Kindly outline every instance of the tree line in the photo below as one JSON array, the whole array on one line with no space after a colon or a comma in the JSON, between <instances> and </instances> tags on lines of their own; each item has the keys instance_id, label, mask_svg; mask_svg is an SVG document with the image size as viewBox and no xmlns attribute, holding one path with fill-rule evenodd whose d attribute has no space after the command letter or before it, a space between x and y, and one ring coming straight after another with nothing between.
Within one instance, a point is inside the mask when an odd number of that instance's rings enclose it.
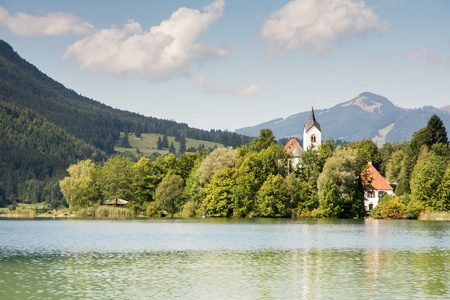
<instances>
[{"instance_id":1,"label":"tree line","mask_svg":"<svg viewBox=\"0 0 450 300\"><path fill-rule=\"evenodd\" d=\"M302 155L302 165L297 168L290 166L290 156L284 152L283 145L277 144L271 131L267 129L261 130L260 136L247 145L235 149L219 148L211 152L206 151L184 154L177 158L172 154L153 161L143 157L136 163L121 156L112 157L103 164L96 164L89 160L81 161L68 169L69 175L60 182L61 190L72 210L100 204L109 199L120 198L126 199L136 214L159 216L165 213L178 216L198 216L206 212L211 216L230 217L306 217L357 218L365 216L364 192L372 189L365 170L369 161L384 175L397 184L396 197L383 197L379 206L373 213L374 217L417 217L421 211L450 210L450 171L449 164L450 152L445 128L437 116L433 116L425 128L415 133L411 142L387 144L380 148L371 139L339 146L331 139L321 144L318 150L307 150ZM395 210L402 204L404 208L399 215Z\"/></svg>"}]
</instances>

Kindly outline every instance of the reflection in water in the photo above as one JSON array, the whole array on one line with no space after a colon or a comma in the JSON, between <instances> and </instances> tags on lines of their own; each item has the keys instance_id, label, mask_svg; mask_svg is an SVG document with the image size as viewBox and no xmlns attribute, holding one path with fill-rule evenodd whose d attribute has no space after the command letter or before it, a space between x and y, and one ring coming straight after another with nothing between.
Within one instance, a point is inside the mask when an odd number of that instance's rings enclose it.
<instances>
[{"instance_id":1,"label":"reflection in water","mask_svg":"<svg viewBox=\"0 0 450 300\"><path fill-rule=\"evenodd\" d=\"M230 221L204 223L181 221L156 223L129 221L16 222L0 220L0 299L225 299L282 299L367 298L372 299L450 297L450 283L448 277L450 265L449 223L354 221L273 221L252 222ZM207 239L211 244L204 244Z\"/></svg>"}]
</instances>

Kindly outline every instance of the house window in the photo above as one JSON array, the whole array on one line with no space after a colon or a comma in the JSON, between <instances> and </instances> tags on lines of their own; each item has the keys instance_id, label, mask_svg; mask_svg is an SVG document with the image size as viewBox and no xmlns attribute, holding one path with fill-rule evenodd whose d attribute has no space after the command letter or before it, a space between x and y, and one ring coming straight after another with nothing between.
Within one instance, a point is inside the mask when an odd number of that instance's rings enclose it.
<instances>
[{"instance_id":1,"label":"house window","mask_svg":"<svg viewBox=\"0 0 450 300\"><path fill-rule=\"evenodd\" d=\"M367 198L375 198L375 191L367 191L366 194Z\"/></svg>"},{"instance_id":2,"label":"house window","mask_svg":"<svg viewBox=\"0 0 450 300\"><path fill-rule=\"evenodd\" d=\"M373 209L373 203L370 203L369 206L369 211L372 211Z\"/></svg>"},{"instance_id":3,"label":"house window","mask_svg":"<svg viewBox=\"0 0 450 300\"><path fill-rule=\"evenodd\" d=\"M312 134L314 135L311 135L311 143L316 143L316 135Z\"/></svg>"},{"instance_id":4,"label":"house window","mask_svg":"<svg viewBox=\"0 0 450 300\"><path fill-rule=\"evenodd\" d=\"M380 198L382 197L387 193L384 191L379 191L378 194L379 199Z\"/></svg>"}]
</instances>

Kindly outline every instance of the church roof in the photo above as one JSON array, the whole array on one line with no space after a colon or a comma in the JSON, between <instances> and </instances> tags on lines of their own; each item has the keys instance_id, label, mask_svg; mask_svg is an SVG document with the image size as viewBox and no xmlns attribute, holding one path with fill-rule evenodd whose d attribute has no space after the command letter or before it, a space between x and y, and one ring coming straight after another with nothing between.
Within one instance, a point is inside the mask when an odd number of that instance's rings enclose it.
<instances>
[{"instance_id":1,"label":"church roof","mask_svg":"<svg viewBox=\"0 0 450 300\"><path fill-rule=\"evenodd\" d=\"M304 132L307 132L311 127L315 126L321 133L321 127L319 123L315 118L314 111L312 107L310 118L304 126Z\"/></svg>"},{"instance_id":2,"label":"church roof","mask_svg":"<svg viewBox=\"0 0 450 300\"><path fill-rule=\"evenodd\" d=\"M300 145L296 139L292 139L285 145L284 150L287 153L292 153L294 157L298 157L302 155L303 149Z\"/></svg>"},{"instance_id":3,"label":"church roof","mask_svg":"<svg viewBox=\"0 0 450 300\"><path fill-rule=\"evenodd\" d=\"M375 190L393 190L393 189L381 175L370 162L368 166L365 170L368 174L369 182L368 182L374 189Z\"/></svg>"}]
</instances>

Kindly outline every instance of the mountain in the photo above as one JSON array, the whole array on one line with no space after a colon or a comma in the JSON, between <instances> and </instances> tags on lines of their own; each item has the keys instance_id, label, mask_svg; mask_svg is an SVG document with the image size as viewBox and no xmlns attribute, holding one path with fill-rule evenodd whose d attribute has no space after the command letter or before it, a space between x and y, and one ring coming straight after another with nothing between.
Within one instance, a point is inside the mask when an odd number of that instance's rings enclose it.
<instances>
[{"instance_id":1,"label":"mountain","mask_svg":"<svg viewBox=\"0 0 450 300\"><path fill-rule=\"evenodd\" d=\"M120 132L134 132L138 137L140 133L152 133L165 134L169 136L178 136L183 135L187 138L216 142L228 146L240 146L248 141L248 137L244 137L234 133L217 130L206 131L189 127L185 124L172 121L143 116L139 114L112 108L101 103L80 95L64 86L46 75L18 55L9 44L4 41L0 40L0 100L13 104L20 108L28 108L33 110L69 133L102 150L109 154L114 153L114 146L120 138Z\"/></svg>"},{"instance_id":2,"label":"mountain","mask_svg":"<svg viewBox=\"0 0 450 300\"><path fill-rule=\"evenodd\" d=\"M443 121L446 128L450 128L450 113L444 109L438 109L430 106L426 106L418 109L406 109L396 106L386 98L369 92L365 92L346 102L337 105L331 108L322 110L315 110L316 118L321 125L323 139L330 137L347 141L359 141L365 139L373 139L379 146L386 142L391 142L409 140L414 132L426 126L429 118L434 114L438 115ZM301 113L295 114L284 119L280 118L257 125L236 130L237 133L252 136L258 136L260 129L271 128L277 139L288 137L302 137L303 126L309 118L310 114L310 110Z\"/></svg>"},{"instance_id":3,"label":"mountain","mask_svg":"<svg viewBox=\"0 0 450 300\"><path fill-rule=\"evenodd\" d=\"M12 104L0 100L0 207L15 201L32 203L45 201L54 207L58 207L61 203L62 196L59 191L58 181L66 175L66 169L73 163L88 158L94 161L101 161L107 158L104 152L69 134L30 109L21 109Z\"/></svg>"},{"instance_id":4,"label":"mountain","mask_svg":"<svg viewBox=\"0 0 450 300\"><path fill-rule=\"evenodd\" d=\"M439 108L440 110L450 113L450 105L449 105Z\"/></svg>"}]
</instances>

